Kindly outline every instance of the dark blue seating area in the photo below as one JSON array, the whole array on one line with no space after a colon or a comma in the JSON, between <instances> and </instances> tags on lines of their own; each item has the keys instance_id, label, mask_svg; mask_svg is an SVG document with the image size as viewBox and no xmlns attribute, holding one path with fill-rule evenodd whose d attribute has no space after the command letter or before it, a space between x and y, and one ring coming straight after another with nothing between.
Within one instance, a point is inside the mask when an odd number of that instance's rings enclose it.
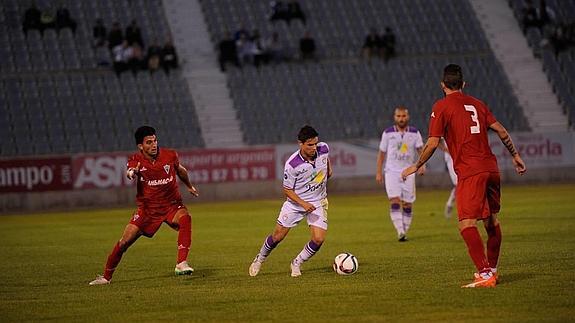
<instances>
[{"instance_id":1,"label":"dark blue seating area","mask_svg":"<svg viewBox=\"0 0 575 323\"><path fill-rule=\"evenodd\" d=\"M545 2L555 15L555 21L542 28L527 28L526 35L529 44L533 50L535 55L542 60L544 70L565 111L569 116L571 127L575 126L575 44L557 53L556 53L548 38L553 31L553 26L561 24L571 24L575 23L575 2L571 1L553 0ZM512 0L510 4L519 23L521 24L522 18L521 13L526 4L525 0ZM535 8L539 6L539 1L534 1Z\"/></svg>"},{"instance_id":2,"label":"dark blue seating area","mask_svg":"<svg viewBox=\"0 0 575 323\"><path fill-rule=\"evenodd\" d=\"M45 30L43 38L37 30L29 31L26 38L21 28L21 17L32 1L3 0L0 9L0 104L0 130L3 140L0 146L0 156L11 156L130 150L134 150L133 131L142 124L155 125L161 135L161 144L178 148L204 146L194 105L186 82L177 70L168 76L162 71L154 73L140 72L135 76L127 72L118 77L108 68L96 68L96 54L91 45L91 29L95 20L101 17L108 27L116 20L121 22L124 28L132 19L137 19L142 29L144 41L150 41L154 38L163 39L170 35L160 0L140 1L131 0L81 1L35 1L39 7L66 5L79 25L75 35L68 29L61 30L59 34L53 29Z\"/></svg>"},{"instance_id":3,"label":"dark blue seating area","mask_svg":"<svg viewBox=\"0 0 575 323\"><path fill-rule=\"evenodd\" d=\"M307 28L316 37L321 57L321 63L288 63L257 68L247 66L240 70L232 68L228 72L229 85L247 143L252 144L276 143L293 141L294 131L306 122L317 127L325 140L337 140L379 137L382 129L393 122L392 111L398 105L406 105L411 111L412 123L425 133L431 106L442 94L439 84L443 67L449 63L457 63L463 66L468 85L465 91L479 97L489 104L498 118L511 130L529 130L528 124L501 67L494 57L468 1L439 0L435 1L409 0L404 1L364 0L351 1L333 0L299 1L308 18L305 26L297 21L288 26L283 22L270 23L267 19L269 11L269 1L201 0L214 43L228 30L232 31L244 24L247 30L257 29L265 36L277 30L293 47ZM365 35L372 26L381 31L388 25L396 32L398 57L385 64L379 60L367 62L358 58ZM452 26L458 26L458 32L451 31Z\"/></svg>"}]
</instances>

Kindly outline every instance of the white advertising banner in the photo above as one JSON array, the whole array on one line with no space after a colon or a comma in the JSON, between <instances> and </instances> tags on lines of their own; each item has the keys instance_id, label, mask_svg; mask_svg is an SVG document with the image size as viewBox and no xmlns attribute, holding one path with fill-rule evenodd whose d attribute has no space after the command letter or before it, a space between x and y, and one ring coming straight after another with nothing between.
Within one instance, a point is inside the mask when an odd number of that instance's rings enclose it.
<instances>
[{"instance_id":1,"label":"white advertising banner","mask_svg":"<svg viewBox=\"0 0 575 323\"><path fill-rule=\"evenodd\" d=\"M532 169L552 167L575 166L575 132L563 132L561 133L510 133L516 147L527 166L528 170ZM509 153L495 134L491 134L490 139L490 145L493 152L496 155L500 169L513 169Z\"/></svg>"},{"instance_id":2,"label":"white advertising banner","mask_svg":"<svg viewBox=\"0 0 575 323\"><path fill-rule=\"evenodd\" d=\"M517 148L529 169L575 166L575 132L565 132L563 133L510 133ZM328 142L330 149L330 158L334 172L334 178L375 176L377 155L379 140L374 140L343 142ZM497 158L500 169L512 169L509 153L495 134L490 135L490 146ZM289 156L299 148L296 144L291 145L276 145L276 178L281 179L285 162ZM427 164L427 171L431 173L446 172L446 167L444 161L444 153L438 149Z\"/></svg>"}]
</instances>

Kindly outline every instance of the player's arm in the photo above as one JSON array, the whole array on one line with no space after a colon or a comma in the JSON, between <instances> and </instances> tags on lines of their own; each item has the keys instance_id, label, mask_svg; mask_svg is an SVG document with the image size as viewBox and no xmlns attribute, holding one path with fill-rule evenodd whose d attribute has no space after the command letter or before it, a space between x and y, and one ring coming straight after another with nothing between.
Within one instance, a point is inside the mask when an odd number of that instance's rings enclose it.
<instances>
[{"instance_id":1,"label":"player's arm","mask_svg":"<svg viewBox=\"0 0 575 323\"><path fill-rule=\"evenodd\" d=\"M189 179L188 173L186 168L180 164L178 164L178 166L176 170L177 175L187 188L188 192L197 197L199 194L198 190L192 184Z\"/></svg>"},{"instance_id":2,"label":"player's arm","mask_svg":"<svg viewBox=\"0 0 575 323\"><path fill-rule=\"evenodd\" d=\"M420 153L418 161L413 165L403 170L402 174L402 178L405 180L408 176L414 173L420 169L431 157L439 145L440 137L429 137L427 141L423 147L422 152Z\"/></svg>"},{"instance_id":3,"label":"player's arm","mask_svg":"<svg viewBox=\"0 0 575 323\"><path fill-rule=\"evenodd\" d=\"M330 159L328 157L327 162L327 170L328 174L327 175L328 179L332 177L333 171L331 165Z\"/></svg>"},{"instance_id":4,"label":"player's arm","mask_svg":"<svg viewBox=\"0 0 575 323\"><path fill-rule=\"evenodd\" d=\"M421 176L424 175L424 174L426 170L426 165L424 164L418 169L417 174ZM421 147L416 149L419 157L420 156L421 156L423 152L423 147Z\"/></svg>"},{"instance_id":5,"label":"player's arm","mask_svg":"<svg viewBox=\"0 0 575 323\"><path fill-rule=\"evenodd\" d=\"M310 203L305 201L298 196L293 189L289 189L284 186L283 189L285 195L290 199L294 201L303 208L304 208L305 211L309 213L315 210L317 208L312 204Z\"/></svg>"},{"instance_id":6,"label":"player's arm","mask_svg":"<svg viewBox=\"0 0 575 323\"><path fill-rule=\"evenodd\" d=\"M509 134L505 127L498 122L495 122L488 127L496 132L504 146L505 146L513 158L512 161L516 171L518 174L523 175L526 171L526 166L515 147Z\"/></svg>"},{"instance_id":7,"label":"player's arm","mask_svg":"<svg viewBox=\"0 0 575 323\"><path fill-rule=\"evenodd\" d=\"M380 150L378 150L377 162L376 177L376 181L378 184L382 184L383 182L383 173L382 175L383 161L384 163L386 153Z\"/></svg>"}]
</instances>

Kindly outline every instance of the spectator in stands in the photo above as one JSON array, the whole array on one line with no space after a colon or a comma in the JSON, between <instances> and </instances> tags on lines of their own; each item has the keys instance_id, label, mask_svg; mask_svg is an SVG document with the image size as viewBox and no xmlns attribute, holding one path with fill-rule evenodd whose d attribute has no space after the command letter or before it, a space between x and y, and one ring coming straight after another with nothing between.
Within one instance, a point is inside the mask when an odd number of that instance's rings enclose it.
<instances>
[{"instance_id":1,"label":"spectator in stands","mask_svg":"<svg viewBox=\"0 0 575 323\"><path fill-rule=\"evenodd\" d=\"M179 66L178 56L171 40L168 40L162 49L161 64L161 65L166 73L167 74L169 74L171 69L177 69Z\"/></svg>"},{"instance_id":2,"label":"spectator in stands","mask_svg":"<svg viewBox=\"0 0 575 323\"><path fill-rule=\"evenodd\" d=\"M113 59L113 68L117 76L119 77L121 73L127 69L128 65L128 61L131 55L131 51L126 40L125 40L113 47L112 51Z\"/></svg>"},{"instance_id":3,"label":"spectator in stands","mask_svg":"<svg viewBox=\"0 0 575 323\"><path fill-rule=\"evenodd\" d=\"M56 29L58 32L62 29L66 28L70 28L71 29L73 33L75 33L77 25L76 21L72 18L68 9L62 6L57 9L56 14Z\"/></svg>"},{"instance_id":4,"label":"spectator in stands","mask_svg":"<svg viewBox=\"0 0 575 323\"><path fill-rule=\"evenodd\" d=\"M289 26L291 20L294 19L300 19L305 26L306 24L306 16L304 12L302 10L300 5L298 1L294 0L293 0L288 3L287 9L288 8L287 12L286 21Z\"/></svg>"},{"instance_id":5,"label":"spectator in stands","mask_svg":"<svg viewBox=\"0 0 575 323\"><path fill-rule=\"evenodd\" d=\"M127 52L126 50L125 54L127 59L127 67L131 70L134 75L144 67L144 58L143 51L139 44L136 42L131 45L128 44Z\"/></svg>"},{"instance_id":6,"label":"spectator in stands","mask_svg":"<svg viewBox=\"0 0 575 323\"><path fill-rule=\"evenodd\" d=\"M547 40L556 57L561 52L568 49L570 47L575 46L575 22L570 24L561 24L554 26Z\"/></svg>"},{"instance_id":7,"label":"spectator in stands","mask_svg":"<svg viewBox=\"0 0 575 323\"><path fill-rule=\"evenodd\" d=\"M236 67L240 68L241 66L239 62L237 49L236 47L236 43L229 32L226 32L223 39L218 43L219 54L218 59L221 71L224 72L226 71L226 63L229 62L233 63Z\"/></svg>"},{"instance_id":8,"label":"spectator in stands","mask_svg":"<svg viewBox=\"0 0 575 323\"><path fill-rule=\"evenodd\" d=\"M383 34L381 38L382 50L382 54L384 62L387 63L389 59L393 58L395 56L396 52L395 48L396 44L396 40L395 35L391 27L386 27L385 29L385 33Z\"/></svg>"},{"instance_id":9,"label":"spectator in stands","mask_svg":"<svg viewBox=\"0 0 575 323\"><path fill-rule=\"evenodd\" d=\"M161 60L162 50L161 46L159 46L157 41L155 39L149 47L148 46L147 56L146 54L147 60L147 64L148 70L152 73L159 69Z\"/></svg>"},{"instance_id":10,"label":"spectator in stands","mask_svg":"<svg viewBox=\"0 0 575 323\"><path fill-rule=\"evenodd\" d=\"M282 1L271 1L270 3L271 9L271 13L269 19L272 23L276 21L277 20L283 20L287 22L289 21L289 10L288 5L287 5Z\"/></svg>"},{"instance_id":11,"label":"spectator in stands","mask_svg":"<svg viewBox=\"0 0 575 323\"><path fill-rule=\"evenodd\" d=\"M316 54L316 46L314 38L312 37L310 32L306 31L304 35L300 40L300 49L301 59L305 61L309 59L313 60L317 60Z\"/></svg>"},{"instance_id":12,"label":"spectator in stands","mask_svg":"<svg viewBox=\"0 0 575 323\"><path fill-rule=\"evenodd\" d=\"M546 1L544 0L540 0L540 5L537 11L537 27L539 28L540 32L543 32L543 29L548 25L555 25L556 17L555 11L550 7L546 5Z\"/></svg>"},{"instance_id":13,"label":"spectator in stands","mask_svg":"<svg viewBox=\"0 0 575 323\"><path fill-rule=\"evenodd\" d=\"M242 24L238 30L234 33L234 40L236 41L240 40L244 35L247 39L250 36L248 30L246 29L244 24Z\"/></svg>"},{"instance_id":14,"label":"spectator in stands","mask_svg":"<svg viewBox=\"0 0 575 323\"><path fill-rule=\"evenodd\" d=\"M30 7L25 11L23 21L23 26L22 26L24 34L27 36L28 30L33 29L39 30L43 34L43 27L41 23L41 13L40 11L33 2Z\"/></svg>"},{"instance_id":15,"label":"spectator in stands","mask_svg":"<svg viewBox=\"0 0 575 323\"><path fill-rule=\"evenodd\" d=\"M121 45L124 39L123 33L119 22L114 22L110 31L108 35L108 46L113 52L113 50L116 46Z\"/></svg>"},{"instance_id":16,"label":"spectator in stands","mask_svg":"<svg viewBox=\"0 0 575 323\"><path fill-rule=\"evenodd\" d=\"M286 47L281 41L278 33L274 32L271 37L267 40L265 45L269 59L270 60L275 63L279 63L288 59L288 55Z\"/></svg>"},{"instance_id":17,"label":"spectator in stands","mask_svg":"<svg viewBox=\"0 0 575 323\"><path fill-rule=\"evenodd\" d=\"M364 58L369 59L379 56L381 52L381 39L377 32L376 28L371 28L369 33L366 37L362 49L362 53Z\"/></svg>"},{"instance_id":18,"label":"spectator in stands","mask_svg":"<svg viewBox=\"0 0 575 323\"><path fill-rule=\"evenodd\" d=\"M250 40L252 44L252 49L253 60L254 66L259 67L262 63L265 64L269 62L269 57L267 52L267 48L265 47L265 43L262 39L259 30L255 29L252 33Z\"/></svg>"},{"instance_id":19,"label":"spectator in stands","mask_svg":"<svg viewBox=\"0 0 575 323\"><path fill-rule=\"evenodd\" d=\"M42 32L47 29L54 28L56 27L56 18L52 10L53 9L46 9L42 11L40 19L41 25L41 32Z\"/></svg>"},{"instance_id":20,"label":"spectator in stands","mask_svg":"<svg viewBox=\"0 0 575 323\"><path fill-rule=\"evenodd\" d=\"M526 0L525 5L522 10L522 19L521 17L522 24L522 28L524 33L531 27L538 27L539 25L538 20L538 16L537 11L533 4L533 0Z\"/></svg>"},{"instance_id":21,"label":"spectator in stands","mask_svg":"<svg viewBox=\"0 0 575 323\"><path fill-rule=\"evenodd\" d=\"M236 42L236 46L238 54L238 59L242 65L246 63L253 64L255 48L255 44L252 41L251 37L244 34L240 34L240 38Z\"/></svg>"},{"instance_id":22,"label":"spectator in stands","mask_svg":"<svg viewBox=\"0 0 575 323\"><path fill-rule=\"evenodd\" d=\"M131 24L126 28L125 33L125 37L128 42L130 46L136 43L141 47L143 48L144 46L143 38L142 37L140 28L137 23L136 20L132 20Z\"/></svg>"},{"instance_id":23,"label":"spectator in stands","mask_svg":"<svg viewBox=\"0 0 575 323\"><path fill-rule=\"evenodd\" d=\"M106 46L107 30L105 26L104 26L102 18L98 18L93 28L93 47L97 48Z\"/></svg>"}]
</instances>

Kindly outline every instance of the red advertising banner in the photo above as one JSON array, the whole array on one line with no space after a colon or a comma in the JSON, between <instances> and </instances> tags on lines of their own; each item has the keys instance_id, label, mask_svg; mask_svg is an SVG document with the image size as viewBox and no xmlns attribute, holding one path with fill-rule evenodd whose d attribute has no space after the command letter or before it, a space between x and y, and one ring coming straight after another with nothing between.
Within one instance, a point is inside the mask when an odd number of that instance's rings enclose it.
<instances>
[{"instance_id":1,"label":"red advertising banner","mask_svg":"<svg viewBox=\"0 0 575 323\"><path fill-rule=\"evenodd\" d=\"M72 189L72 178L71 161L70 157L60 157L58 158L42 158L26 159L0 160L0 193L15 192L32 192L61 190L68 190Z\"/></svg>"},{"instance_id":2,"label":"red advertising banner","mask_svg":"<svg viewBox=\"0 0 575 323\"><path fill-rule=\"evenodd\" d=\"M192 183L207 183L230 182L253 181L271 180L275 179L275 147L264 147L262 148L238 149L211 149L180 152L179 155L180 163L187 168L191 179Z\"/></svg>"},{"instance_id":3,"label":"red advertising banner","mask_svg":"<svg viewBox=\"0 0 575 323\"><path fill-rule=\"evenodd\" d=\"M78 155L74 156L72 161L73 171L73 189L80 189L103 188L108 188L134 185L134 182L129 180L125 175L128 157L133 153L125 153L108 153L100 154Z\"/></svg>"},{"instance_id":4,"label":"red advertising banner","mask_svg":"<svg viewBox=\"0 0 575 323\"><path fill-rule=\"evenodd\" d=\"M195 184L267 180L275 179L275 166L274 147L268 148L240 149L222 149L214 150L210 149L190 151L178 151L180 163L188 169L190 180ZM107 188L133 186L134 182L127 179L125 175L127 160L132 153L106 153L102 154L75 155L72 161L73 189Z\"/></svg>"}]
</instances>

